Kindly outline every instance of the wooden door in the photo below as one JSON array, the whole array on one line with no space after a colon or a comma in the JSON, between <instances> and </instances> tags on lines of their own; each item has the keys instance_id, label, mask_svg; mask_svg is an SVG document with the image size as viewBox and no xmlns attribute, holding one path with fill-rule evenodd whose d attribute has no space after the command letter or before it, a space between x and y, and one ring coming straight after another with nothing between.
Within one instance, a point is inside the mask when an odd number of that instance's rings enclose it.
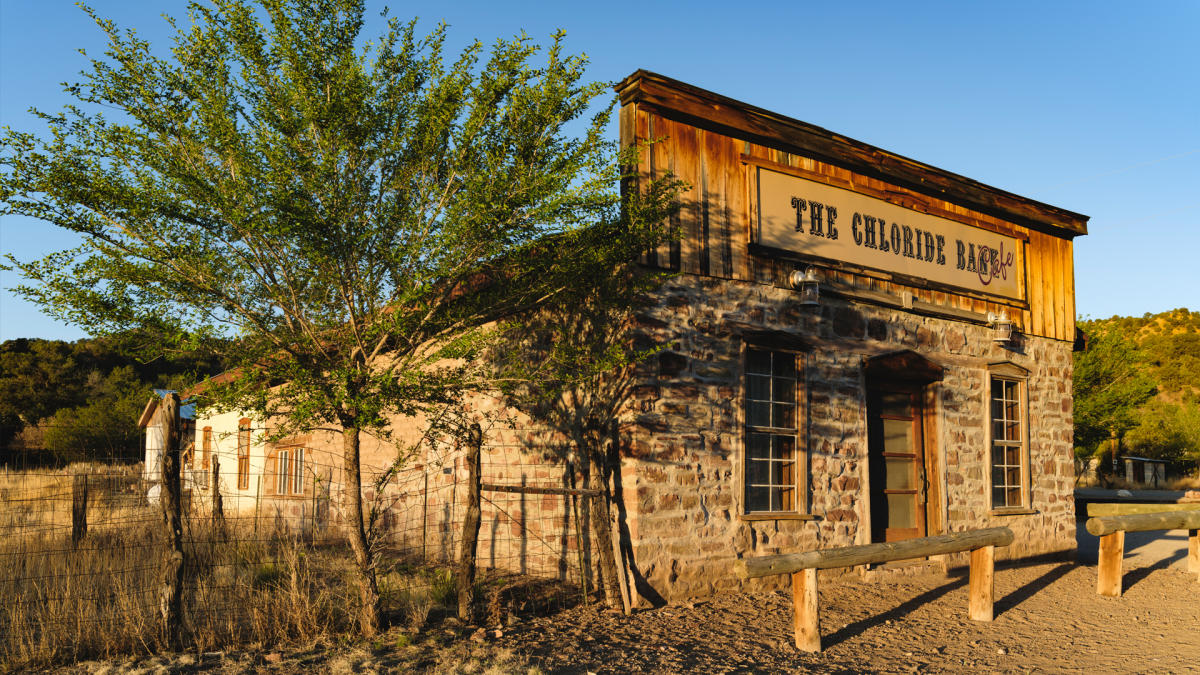
<instances>
[{"instance_id":1,"label":"wooden door","mask_svg":"<svg viewBox=\"0 0 1200 675\"><path fill-rule=\"evenodd\" d=\"M868 403L869 459L872 542L887 542L926 536L926 484L921 391L917 389L875 389L870 392Z\"/></svg>"}]
</instances>

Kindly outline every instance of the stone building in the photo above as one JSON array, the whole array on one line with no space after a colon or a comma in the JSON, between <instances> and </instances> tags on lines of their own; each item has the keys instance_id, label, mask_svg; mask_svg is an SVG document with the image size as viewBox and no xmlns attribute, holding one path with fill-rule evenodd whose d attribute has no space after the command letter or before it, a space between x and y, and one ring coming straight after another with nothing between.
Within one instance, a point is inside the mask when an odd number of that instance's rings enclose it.
<instances>
[{"instance_id":1,"label":"stone building","mask_svg":"<svg viewBox=\"0 0 1200 675\"><path fill-rule=\"evenodd\" d=\"M681 240L648 254L646 263L678 271L637 322L654 343L669 345L655 376L639 386L621 468L635 569L667 598L710 594L737 586L729 568L738 557L888 541L1000 525L1014 529L1015 541L1000 557L1058 556L1074 550L1071 356L1075 337L1072 239L1086 233L1086 217L1008 193L834 133L641 70L619 83L622 142L658 141L643 149L639 168L650 175L669 170L690 185L677 220Z\"/></svg>"},{"instance_id":2,"label":"stone building","mask_svg":"<svg viewBox=\"0 0 1200 675\"><path fill-rule=\"evenodd\" d=\"M642 145L637 169L645 176L671 172L690 185L672 222L680 238L646 254L644 265L676 271L634 319L641 340L665 349L639 370L620 417L614 512L627 584L646 600L698 597L739 588L731 567L738 558L909 538L1000 525L1011 527L1016 538L998 557L1063 556L1074 550L1071 357L1075 338L1072 239L1086 233L1087 217L1002 191L831 132L648 72L638 71L619 84L621 143ZM229 416L198 421L196 447L219 453L231 497L260 508L260 497L275 502L276 512L320 513L319 494L338 493L340 441L315 435L276 446L251 439L252 420ZM432 448L393 483L397 539L419 535L420 548L452 555L465 469L460 455ZM544 493L505 509L485 502L479 560L503 566L517 547L525 570L530 542L555 542L544 563L561 571L583 546L567 535L573 503ZM536 451L550 433L482 398L473 412L494 423L484 431L485 483L570 482L557 454ZM384 467L393 449L379 444L363 446L364 466ZM544 525L528 522L535 507Z\"/></svg>"}]
</instances>

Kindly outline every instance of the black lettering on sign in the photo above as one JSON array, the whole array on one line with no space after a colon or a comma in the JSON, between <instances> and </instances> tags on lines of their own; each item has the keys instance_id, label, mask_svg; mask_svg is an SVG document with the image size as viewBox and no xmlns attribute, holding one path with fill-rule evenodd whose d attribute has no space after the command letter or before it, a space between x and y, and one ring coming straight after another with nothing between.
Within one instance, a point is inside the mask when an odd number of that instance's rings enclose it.
<instances>
[{"instance_id":1,"label":"black lettering on sign","mask_svg":"<svg viewBox=\"0 0 1200 675\"><path fill-rule=\"evenodd\" d=\"M802 212L807 208L807 202L803 199L793 196L791 199L791 206L796 210L796 217L795 232L803 232Z\"/></svg>"},{"instance_id":2,"label":"black lettering on sign","mask_svg":"<svg viewBox=\"0 0 1200 675\"><path fill-rule=\"evenodd\" d=\"M870 216L865 216L865 246L872 248L878 248L876 242L876 231L877 219Z\"/></svg>"},{"instance_id":3,"label":"black lettering on sign","mask_svg":"<svg viewBox=\"0 0 1200 675\"><path fill-rule=\"evenodd\" d=\"M891 226L890 233L891 249L894 254L899 255L901 252L901 229L895 222Z\"/></svg>"},{"instance_id":4,"label":"black lettering on sign","mask_svg":"<svg viewBox=\"0 0 1200 675\"><path fill-rule=\"evenodd\" d=\"M906 225L902 227L903 237L903 256L911 258L913 257L913 232L911 227Z\"/></svg>"},{"instance_id":5,"label":"black lettering on sign","mask_svg":"<svg viewBox=\"0 0 1200 675\"><path fill-rule=\"evenodd\" d=\"M974 243L970 243L968 246L968 253L966 271L977 272L977 261Z\"/></svg>"},{"instance_id":6,"label":"black lettering on sign","mask_svg":"<svg viewBox=\"0 0 1200 675\"><path fill-rule=\"evenodd\" d=\"M966 266L965 248L964 243L960 240L956 240L957 256L957 264L956 269L961 270L965 270Z\"/></svg>"},{"instance_id":7,"label":"black lettering on sign","mask_svg":"<svg viewBox=\"0 0 1200 675\"><path fill-rule=\"evenodd\" d=\"M835 226L835 221L838 214L836 207L832 206L827 206L826 209L827 231L827 238L833 240L838 239L838 232Z\"/></svg>"},{"instance_id":8,"label":"black lettering on sign","mask_svg":"<svg viewBox=\"0 0 1200 675\"><path fill-rule=\"evenodd\" d=\"M915 246L914 255L917 260L923 260L922 251L922 231L918 228L914 228L914 238Z\"/></svg>"},{"instance_id":9,"label":"black lettering on sign","mask_svg":"<svg viewBox=\"0 0 1200 675\"><path fill-rule=\"evenodd\" d=\"M810 228L809 233L818 236L822 236L823 222L823 217L822 213L825 206L814 201L809 201L810 207L809 211L810 215Z\"/></svg>"},{"instance_id":10,"label":"black lettering on sign","mask_svg":"<svg viewBox=\"0 0 1200 675\"><path fill-rule=\"evenodd\" d=\"M859 228L862 226L862 215L856 211L852 217L852 236L856 245L862 246L863 242L863 238Z\"/></svg>"},{"instance_id":11,"label":"black lettering on sign","mask_svg":"<svg viewBox=\"0 0 1200 675\"><path fill-rule=\"evenodd\" d=\"M945 237L939 233L936 237L937 258L935 262L939 265L945 265L946 263L944 252ZM961 250L961 242L959 245ZM961 259L961 252L960 254L960 261Z\"/></svg>"}]
</instances>

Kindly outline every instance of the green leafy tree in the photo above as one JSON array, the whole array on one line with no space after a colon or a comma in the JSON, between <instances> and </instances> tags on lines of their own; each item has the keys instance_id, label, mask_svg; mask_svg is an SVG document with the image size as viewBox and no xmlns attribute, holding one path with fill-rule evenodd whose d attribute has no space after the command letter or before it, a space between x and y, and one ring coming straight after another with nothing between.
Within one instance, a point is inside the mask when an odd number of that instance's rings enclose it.
<instances>
[{"instance_id":1,"label":"green leafy tree","mask_svg":"<svg viewBox=\"0 0 1200 675\"><path fill-rule=\"evenodd\" d=\"M1128 447L1139 455L1166 460L1179 468L1200 463L1200 407L1195 400L1187 401L1181 405L1154 399L1143 407L1138 418L1138 423L1130 429L1125 439Z\"/></svg>"},{"instance_id":2,"label":"green leafy tree","mask_svg":"<svg viewBox=\"0 0 1200 675\"><path fill-rule=\"evenodd\" d=\"M59 409L47 420L44 441L47 449L62 461L82 461L102 458L126 460L138 458L141 454L142 432L137 425L137 419L152 392L129 365L114 369L92 387L87 402L79 406Z\"/></svg>"},{"instance_id":3,"label":"green leafy tree","mask_svg":"<svg viewBox=\"0 0 1200 675\"><path fill-rule=\"evenodd\" d=\"M342 433L347 532L361 574L361 630L372 635L380 622L374 555L364 521L359 454L361 433L387 435L390 417L407 414L433 419L465 391L492 385L475 357L495 339L494 322L570 297L655 243L670 186L649 184L620 195L618 150L604 137L613 104L589 112L606 85L584 81L585 58L564 54L561 33L545 51L522 36L485 47L476 41L450 62L444 56L444 28L419 37L412 24L392 20L379 40L361 44L363 1L216 0L190 6L191 25L180 28L169 57L159 57L137 35L97 18L110 40L108 52L70 89L80 104L44 117L49 137L11 130L5 134L0 189L4 212L33 216L84 235L82 247L16 265L29 280L21 291L55 315L101 333L137 328L151 351L201 350L217 339L237 340L228 355L237 377L207 388L208 405L247 411L273 423L273 436L320 428Z\"/></svg>"},{"instance_id":4,"label":"green leafy tree","mask_svg":"<svg viewBox=\"0 0 1200 675\"><path fill-rule=\"evenodd\" d=\"M1074 355L1074 410L1076 446L1102 452L1101 442L1115 433L1120 435L1135 425L1137 409L1155 393L1155 382L1146 375L1140 366L1138 354L1134 345L1116 330L1104 330L1091 334L1087 349Z\"/></svg>"}]
</instances>

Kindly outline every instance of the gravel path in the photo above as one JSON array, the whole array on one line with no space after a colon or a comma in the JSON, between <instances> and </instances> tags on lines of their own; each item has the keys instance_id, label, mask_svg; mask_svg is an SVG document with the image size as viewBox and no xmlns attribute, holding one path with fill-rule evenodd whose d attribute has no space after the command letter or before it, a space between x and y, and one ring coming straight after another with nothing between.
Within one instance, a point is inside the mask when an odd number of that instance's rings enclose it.
<instances>
[{"instance_id":1,"label":"gravel path","mask_svg":"<svg viewBox=\"0 0 1200 675\"><path fill-rule=\"evenodd\" d=\"M901 578L898 582L824 584L820 593L823 653L803 654L791 646L790 597L782 593L732 596L681 607L670 607L638 613L629 619L584 608L527 623L509 631L499 643L528 655L548 673L621 672L869 672L892 673L930 672L1169 673L1200 672L1200 582L1196 575L1160 564L1126 570L1124 597L1113 599L1095 594L1095 568L1064 564L997 569L996 578L996 620L989 624L966 619L966 579L933 574Z\"/></svg>"}]
</instances>

